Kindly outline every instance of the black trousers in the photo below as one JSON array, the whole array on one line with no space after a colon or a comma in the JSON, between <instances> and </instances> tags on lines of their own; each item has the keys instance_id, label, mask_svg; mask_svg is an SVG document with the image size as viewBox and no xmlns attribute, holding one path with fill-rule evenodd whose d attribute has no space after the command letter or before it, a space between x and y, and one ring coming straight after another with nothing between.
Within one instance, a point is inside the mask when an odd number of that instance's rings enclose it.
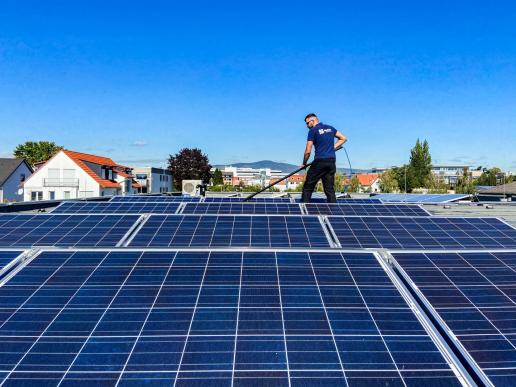
<instances>
[{"instance_id":1,"label":"black trousers","mask_svg":"<svg viewBox=\"0 0 516 387\"><path fill-rule=\"evenodd\" d=\"M335 159L317 159L314 160L307 173L304 184L302 194L302 202L306 203L310 202L312 194L319 180L322 179L323 187L328 203L337 203L334 187L334 183L336 170L336 163Z\"/></svg>"}]
</instances>

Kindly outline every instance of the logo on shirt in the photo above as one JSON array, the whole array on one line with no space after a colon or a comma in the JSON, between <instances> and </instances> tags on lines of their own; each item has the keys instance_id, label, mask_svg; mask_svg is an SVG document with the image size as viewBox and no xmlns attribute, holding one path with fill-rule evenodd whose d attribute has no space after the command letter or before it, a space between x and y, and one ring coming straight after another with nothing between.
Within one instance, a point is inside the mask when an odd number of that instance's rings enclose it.
<instances>
[{"instance_id":1,"label":"logo on shirt","mask_svg":"<svg viewBox=\"0 0 516 387\"><path fill-rule=\"evenodd\" d=\"M325 133L331 132L331 129L327 128L329 129L319 129L318 131L320 135L323 135Z\"/></svg>"}]
</instances>

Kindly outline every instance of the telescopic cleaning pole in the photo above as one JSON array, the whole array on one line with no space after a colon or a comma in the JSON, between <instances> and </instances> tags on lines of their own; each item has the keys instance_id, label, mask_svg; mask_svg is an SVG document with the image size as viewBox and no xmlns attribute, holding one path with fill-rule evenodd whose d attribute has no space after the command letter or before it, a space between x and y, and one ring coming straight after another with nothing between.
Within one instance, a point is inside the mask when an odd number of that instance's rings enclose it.
<instances>
[{"instance_id":1,"label":"telescopic cleaning pole","mask_svg":"<svg viewBox=\"0 0 516 387\"><path fill-rule=\"evenodd\" d=\"M254 193L253 193L244 199L243 202L249 201L250 199L272 187L282 181L297 173L306 168L310 166L314 162L311 162L301 167L285 176L271 184L270 184L259 191ZM343 148L342 146L336 149L334 151L338 151Z\"/></svg>"}]
</instances>

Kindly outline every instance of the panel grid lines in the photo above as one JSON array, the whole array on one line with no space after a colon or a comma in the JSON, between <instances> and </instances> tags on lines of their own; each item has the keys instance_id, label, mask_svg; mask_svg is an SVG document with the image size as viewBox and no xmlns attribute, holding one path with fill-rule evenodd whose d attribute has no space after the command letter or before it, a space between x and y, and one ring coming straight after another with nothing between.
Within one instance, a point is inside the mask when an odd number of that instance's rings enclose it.
<instances>
[{"instance_id":1,"label":"panel grid lines","mask_svg":"<svg viewBox=\"0 0 516 387\"><path fill-rule=\"evenodd\" d=\"M211 202L209 203L187 203L182 213L183 214L195 214L199 215L210 214L265 214L269 215L278 214L302 215L299 204L283 203L237 203L215 202Z\"/></svg>"},{"instance_id":2,"label":"panel grid lines","mask_svg":"<svg viewBox=\"0 0 516 387\"><path fill-rule=\"evenodd\" d=\"M311 381L354 385L365 378L374 378L378 383L417 384L426 380L455 385L460 385L444 358L372 253L280 251L107 251L79 250L75 251L44 251L0 289L1 310L0 317L7 322L0 329L2 341L9 343L3 367L9 374L8 383L24 379L34 382L42 380L42 369L47 383L60 382L64 385L87 381L113 384L159 380L170 385L194 384L209 380L224 384L259 383L265 380L277 386L297 385Z\"/></svg>"},{"instance_id":3,"label":"panel grid lines","mask_svg":"<svg viewBox=\"0 0 516 387\"><path fill-rule=\"evenodd\" d=\"M155 203L139 202L64 202L51 212L55 214L129 214L158 213L167 214L175 214L180 205L180 202L153 202Z\"/></svg>"},{"instance_id":4,"label":"panel grid lines","mask_svg":"<svg viewBox=\"0 0 516 387\"><path fill-rule=\"evenodd\" d=\"M344 205L336 204L316 204L306 203L305 206L309 214L318 215L356 216L408 216L412 217L419 216L430 216L429 213L418 205L410 205L404 204L400 205L392 204L348 204Z\"/></svg>"}]
</instances>

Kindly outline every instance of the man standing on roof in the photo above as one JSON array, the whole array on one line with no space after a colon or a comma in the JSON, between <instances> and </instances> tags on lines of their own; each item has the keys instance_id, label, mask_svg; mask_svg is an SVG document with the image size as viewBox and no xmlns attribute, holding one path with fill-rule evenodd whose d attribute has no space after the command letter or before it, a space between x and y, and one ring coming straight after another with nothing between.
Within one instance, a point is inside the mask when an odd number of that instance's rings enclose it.
<instances>
[{"instance_id":1,"label":"man standing on roof","mask_svg":"<svg viewBox=\"0 0 516 387\"><path fill-rule=\"evenodd\" d=\"M302 202L306 203L310 202L312 194L319 180L322 179L323 186L325 194L329 203L337 203L335 193L334 184L336 169L336 163L335 150L345 143L347 139L341 132L337 131L334 127L321 123L318 118L314 113L310 113L305 118L305 123L309 129L302 167L306 165L311 153L312 146L316 147L314 159L307 173L304 184L302 194ZM338 138L336 143L334 138Z\"/></svg>"}]
</instances>

